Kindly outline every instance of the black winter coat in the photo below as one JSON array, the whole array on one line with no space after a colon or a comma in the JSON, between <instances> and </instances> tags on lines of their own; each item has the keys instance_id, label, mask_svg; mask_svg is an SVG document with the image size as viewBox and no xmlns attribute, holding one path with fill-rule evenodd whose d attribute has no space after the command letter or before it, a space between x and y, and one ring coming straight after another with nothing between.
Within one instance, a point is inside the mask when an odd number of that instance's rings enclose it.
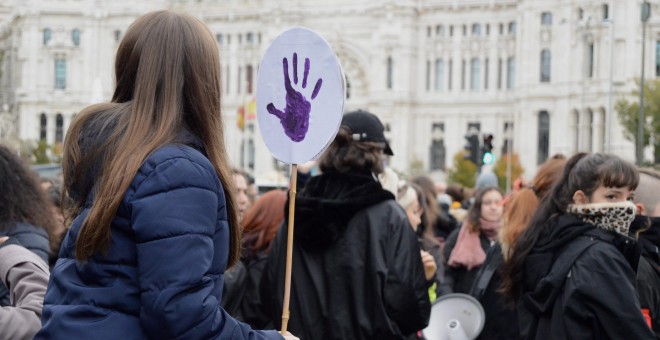
<instances>
[{"instance_id":1,"label":"black winter coat","mask_svg":"<svg viewBox=\"0 0 660 340\"><path fill-rule=\"evenodd\" d=\"M653 334L643 318L635 290L635 272L640 253L638 245L630 238L600 229L585 223L573 215L565 214L555 219L549 233L540 237L524 264L524 294L518 306L519 321L524 339L654 339Z\"/></svg>"},{"instance_id":2,"label":"black winter coat","mask_svg":"<svg viewBox=\"0 0 660 340\"><path fill-rule=\"evenodd\" d=\"M325 173L319 176L311 178L296 200L295 239L294 245L289 331L304 340L325 339L400 339L426 327L430 314L430 303L417 238L403 210L371 175ZM277 329L281 326L287 236L288 228L286 222L276 237L261 283L262 301Z\"/></svg>"},{"instance_id":3,"label":"black winter coat","mask_svg":"<svg viewBox=\"0 0 660 340\"><path fill-rule=\"evenodd\" d=\"M659 247L660 243L660 218L656 217L637 216L631 226L631 230L646 230L639 235L639 242L642 247L642 255L637 273L637 289L641 308L647 310L651 319L652 327L657 339L660 339L660 251Z\"/></svg>"},{"instance_id":4,"label":"black winter coat","mask_svg":"<svg viewBox=\"0 0 660 340\"><path fill-rule=\"evenodd\" d=\"M470 270L463 266L457 267L451 267L448 263L451 253L455 246L460 230L460 226L450 234L444 246L444 267L445 273L443 277L444 281L440 288L441 295L452 293L460 293L469 294L480 267L477 267ZM480 233L479 237L482 249L483 249L485 254L491 246L491 244L487 237L482 233Z\"/></svg>"},{"instance_id":5,"label":"black winter coat","mask_svg":"<svg viewBox=\"0 0 660 340\"><path fill-rule=\"evenodd\" d=\"M470 294L478 300L484 309L486 317L484 326L477 339L484 340L509 340L520 339L520 335L517 314L513 307L509 307L506 303L504 296L498 291L502 283L500 272L504 259L502 253L501 245L497 243L488 250L484 264L481 267L476 277L472 288Z\"/></svg>"}]
</instances>

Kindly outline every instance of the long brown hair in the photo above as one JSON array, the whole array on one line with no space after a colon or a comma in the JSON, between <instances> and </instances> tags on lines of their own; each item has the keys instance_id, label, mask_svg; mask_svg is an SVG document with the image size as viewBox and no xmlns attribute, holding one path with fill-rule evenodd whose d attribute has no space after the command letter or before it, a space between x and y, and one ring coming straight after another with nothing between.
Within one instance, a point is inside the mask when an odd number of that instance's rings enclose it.
<instances>
[{"instance_id":1,"label":"long brown hair","mask_svg":"<svg viewBox=\"0 0 660 340\"><path fill-rule=\"evenodd\" d=\"M537 171L531 188L523 188L514 195L505 207L502 227L499 236L503 254L508 259L509 251L517 238L526 229L538 207L540 202L549 192L555 182L561 177L563 168L566 163L566 158L562 155L555 155L540 166Z\"/></svg>"},{"instance_id":2,"label":"long brown hair","mask_svg":"<svg viewBox=\"0 0 660 340\"><path fill-rule=\"evenodd\" d=\"M82 225L77 241L76 258L83 261L98 251L107 252L111 239L110 224L129 186L145 159L158 148L174 141L183 127L199 138L206 154L223 184L230 229L230 246L228 266L232 266L239 259L240 245L240 231L237 219L232 178L224 143L224 129L221 114L220 63L217 45L209 29L199 20L189 15L165 11L147 13L137 19L128 29L118 48L115 64L116 86L111 103L96 105L84 109L69 129L64 146L63 162L66 188L71 185L76 176L84 176L87 165L101 155L101 166L95 166L100 174L94 181L94 202ZM116 122L102 150L82 155L80 141L86 122L100 115L114 116ZM72 208L79 210L85 200L77 199Z\"/></svg>"},{"instance_id":3,"label":"long brown hair","mask_svg":"<svg viewBox=\"0 0 660 340\"><path fill-rule=\"evenodd\" d=\"M260 197L250 208L247 212L244 219L243 240L243 245L246 249L246 253L255 256L259 254L267 253L271 250L272 243L284 219L285 203L287 199L287 195L285 191L281 190L271 190Z\"/></svg>"}]
</instances>

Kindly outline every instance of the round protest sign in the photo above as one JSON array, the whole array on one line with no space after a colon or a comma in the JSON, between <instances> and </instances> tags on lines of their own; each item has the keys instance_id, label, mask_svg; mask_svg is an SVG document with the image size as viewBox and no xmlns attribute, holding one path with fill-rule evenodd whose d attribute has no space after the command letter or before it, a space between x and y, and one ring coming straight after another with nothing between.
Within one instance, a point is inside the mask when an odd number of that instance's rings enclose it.
<instances>
[{"instance_id":1,"label":"round protest sign","mask_svg":"<svg viewBox=\"0 0 660 340\"><path fill-rule=\"evenodd\" d=\"M335 136L341 123L345 95L344 78L338 59L325 39L315 32L305 28L297 27L285 31L276 38L266 52L260 64L256 95L257 111L257 118L262 137L270 152L276 159L289 164L300 164L318 158Z\"/></svg>"}]
</instances>

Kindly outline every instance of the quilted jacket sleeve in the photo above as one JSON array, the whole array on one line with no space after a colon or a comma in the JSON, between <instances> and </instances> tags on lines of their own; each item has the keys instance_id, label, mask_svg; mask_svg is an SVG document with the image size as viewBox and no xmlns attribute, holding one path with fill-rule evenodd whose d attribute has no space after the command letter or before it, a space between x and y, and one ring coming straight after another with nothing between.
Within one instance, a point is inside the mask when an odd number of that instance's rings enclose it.
<instances>
[{"instance_id":1,"label":"quilted jacket sleeve","mask_svg":"<svg viewBox=\"0 0 660 340\"><path fill-rule=\"evenodd\" d=\"M32 339L41 326L40 318L49 275L49 271L47 265L33 253L18 245L13 244L0 247L0 279L9 287L12 298L12 306L0 307L0 339Z\"/></svg>"},{"instance_id":2,"label":"quilted jacket sleeve","mask_svg":"<svg viewBox=\"0 0 660 340\"><path fill-rule=\"evenodd\" d=\"M138 183L130 202L132 227L136 238L141 301L140 321L143 328L150 338L165 339L175 338L198 339L283 339L274 331L254 331L247 325L236 321L220 307L220 297L213 293L215 279L221 273L211 273L212 262L227 258L227 254L219 255L214 252L228 252L228 236L223 237L225 250L214 245L214 234L223 232L228 235L227 221L218 221L224 209L222 191L217 175L211 170L210 165L203 165L184 157L169 159L154 165L144 173L145 179Z\"/></svg>"}]
</instances>

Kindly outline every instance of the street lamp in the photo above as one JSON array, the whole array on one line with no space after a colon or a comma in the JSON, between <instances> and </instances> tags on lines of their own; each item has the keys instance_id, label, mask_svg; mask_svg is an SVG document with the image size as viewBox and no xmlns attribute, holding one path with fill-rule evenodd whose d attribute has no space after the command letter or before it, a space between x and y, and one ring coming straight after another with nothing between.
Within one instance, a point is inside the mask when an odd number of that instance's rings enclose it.
<instances>
[{"instance_id":1,"label":"street lamp","mask_svg":"<svg viewBox=\"0 0 660 340\"><path fill-rule=\"evenodd\" d=\"M643 1L641 9L642 33L642 56L641 69L640 92L639 115L638 120L637 143L636 153L637 165L641 166L643 161L643 149L644 109L644 80L645 58L645 46L646 24L650 18L651 10L649 2Z\"/></svg>"}]
</instances>

